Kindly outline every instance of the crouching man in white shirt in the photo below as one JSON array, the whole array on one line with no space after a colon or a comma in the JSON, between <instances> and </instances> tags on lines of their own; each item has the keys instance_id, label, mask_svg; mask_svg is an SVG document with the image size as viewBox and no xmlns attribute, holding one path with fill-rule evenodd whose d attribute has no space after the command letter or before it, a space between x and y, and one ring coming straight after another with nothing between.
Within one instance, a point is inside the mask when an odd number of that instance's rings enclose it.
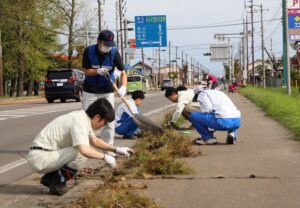
<instances>
[{"instance_id":1,"label":"crouching man in white shirt","mask_svg":"<svg viewBox=\"0 0 300 208\"><path fill-rule=\"evenodd\" d=\"M44 174L40 181L41 184L49 188L51 194L58 195L62 195L68 191L66 184L66 182L74 176L78 169L82 168L87 161L88 158L101 159L105 160L111 167L116 168L116 163L115 158L107 154L102 153L93 148L93 147L112 152L129 157L133 152L130 148L124 147L115 147L108 144L95 136L94 131L106 126L108 122L112 122L115 118L114 108L105 98L100 98L90 105L86 111L82 110L72 112L61 116L55 119L42 129L40 133L33 140L28 156L28 162L33 171Z\"/></svg>"},{"instance_id":2,"label":"crouching man in white shirt","mask_svg":"<svg viewBox=\"0 0 300 208\"><path fill-rule=\"evenodd\" d=\"M200 110L200 106L198 102L194 102L193 99L195 95L194 90L185 88L186 87L181 86L177 88L175 88L171 87L166 89L165 93L165 97L171 101L172 102L177 104L176 108L168 125L169 128L172 128L176 122L180 117L182 115L188 120L190 121L190 116L192 112L199 112Z\"/></svg>"},{"instance_id":3,"label":"crouching man in white shirt","mask_svg":"<svg viewBox=\"0 0 300 208\"><path fill-rule=\"evenodd\" d=\"M190 118L193 125L194 125L201 137L200 139L195 140L195 143L200 144L215 144L217 141L213 134L214 131L209 130L211 129L228 132L226 144L234 144L236 140L237 136L237 130L240 126L240 121L241 113L226 94L220 91L216 90L208 90L202 89L198 87L198 97L197 99L200 105L200 112L192 112Z\"/></svg>"},{"instance_id":4,"label":"crouching man in white shirt","mask_svg":"<svg viewBox=\"0 0 300 208\"><path fill-rule=\"evenodd\" d=\"M128 108L125 103L122 103L118 108L116 112L116 126L115 130L119 135L123 135L123 139L129 139L134 138L132 137L137 134L141 131L140 130L136 124L134 122L132 116L133 116L131 112ZM145 96L142 90L137 90L132 93L132 99L128 100L128 103L130 107L134 114L138 114L139 113L139 109L138 108L141 104Z\"/></svg>"}]
</instances>

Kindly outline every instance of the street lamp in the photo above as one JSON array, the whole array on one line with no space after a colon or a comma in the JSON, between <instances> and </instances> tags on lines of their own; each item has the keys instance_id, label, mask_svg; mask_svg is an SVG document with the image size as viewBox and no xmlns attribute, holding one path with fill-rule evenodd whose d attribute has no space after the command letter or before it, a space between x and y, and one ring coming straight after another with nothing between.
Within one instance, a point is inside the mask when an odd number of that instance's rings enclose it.
<instances>
[{"instance_id":1,"label":"street lamp","mask_svg":"<svg viewBox=\"0 0 300 208\"><path fill-rule=\"evenodd\" d=\"M119 32L124 31L132 31L135 29L133 28L122 29L124 28L120 29L118 29L117 32L117 50L119 47ZM121 55L123 61L123 43L121 43Z\"/></svg>"}]
</instances>

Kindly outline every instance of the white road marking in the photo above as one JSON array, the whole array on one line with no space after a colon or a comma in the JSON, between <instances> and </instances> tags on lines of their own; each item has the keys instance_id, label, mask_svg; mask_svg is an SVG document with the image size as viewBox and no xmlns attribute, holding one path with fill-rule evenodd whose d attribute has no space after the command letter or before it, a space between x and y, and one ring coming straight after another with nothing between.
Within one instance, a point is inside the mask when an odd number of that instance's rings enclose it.
<instances>
[{"instance_id":1,"label":"white road marking","mask_svg":"<svg viewBox=\"0 0 300 208\"><path fill-rule=\"evenodd\" d=\"M8 164L4 165L0 167L0 174L2 174L13 169L23 165L27 163L27 161L24 157L23 159L18 160ZM152 114L158 113L168 108L175 106L177 104L173 104L166 106L149 112L143 115L147 115L148 116ZM67 110L71 110L67 108L62 108L64 109L60 109L44 112L44 111L40 113L30 114L31 115L44 114L54 112L62 111ZM0 118L0 120L4 120L8 118ZM117 102L121 101L119 100L121 99L116 99ZM22 117L25 116L30 116L28 115L22 115ZM19 116L20 118L20 115Z\"/></svg>"},{"instance_id":2,"label":"white road marking","mask_svg":"<svg viewBox=\"0 0 300 208\"><path fill-rule=\"evenodd\" d=\"M18 167L27 163L27 160L23 158L23 159L18 160L14 162L4 165L0 167L0 174L4 173L8 171Z\"/></svg>"}]
</instances>

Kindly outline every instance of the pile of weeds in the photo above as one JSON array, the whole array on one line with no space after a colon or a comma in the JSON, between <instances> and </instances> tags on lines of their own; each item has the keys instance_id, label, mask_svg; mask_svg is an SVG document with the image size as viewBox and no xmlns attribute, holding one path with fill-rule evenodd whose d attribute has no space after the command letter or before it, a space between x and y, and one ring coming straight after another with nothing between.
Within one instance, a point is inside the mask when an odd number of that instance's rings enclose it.
<instances>
[{"instance_id":1,"label":"pile of weeds","mask_svg":"<svg viewBox=\"0 0 300 208\"><path fill-rule=\"evenodd\" d=\"M122 168L127 174L133 177L137 177L147 175L165 175L184 174L188 174L192 172L192 168L188 167L184 161L177 159L184 157L194 157L200 154L199 150L195 149L192 145L191 140L186 136L178 132L173 130L169 130L165 129L164 133L161 135L154 135L150 133L145 133L142 137L142 139L138 141L133 148L135 150L135 154L128 160L123 163Z\"/></svg>"},{"instance_id":2,"label":"pile of weeds","mask_svg":"<svg viewBox=\"0 0 300 208\"><path fill-rule=\"evenodd\" d=\"M128 186L124 186L117 184L112 184L108 183L97 188L97 189L87 193L79 200L75 203L68 206L68 208L130 208L138 208L142 207L151 208L159 208L159 206L152 200L144 196L138 194L133 191L134 187Z\"/></svg>"},{"instance_id":3,"label":"pile of weeds","mask_svg":"<svg viewBox=\"0 0 300 208\"><path fill-rule=\"evenodd\" d=\"M106 182L93 191L87 193L79 200L75 203L70 205L69 208L123 208L127 207L138 208L142 207L153 208L159 208L159 206L152 200L144 196L139 195L133 190L147 188L147 186L143 184L131 185L125 182L129 178L151 178L152 175L164 175L187 174L191 173L193 170L184 161L179 159L185 157L194 157L200 154L199 150L194 148L190 139L185 135L175 130L164 129L164 133L157 135L150 133L143 133L140 138L133 147L135 154L128 159L119 159L119 168L114 171L112 175L105 174L98 178L102 178ZM83 174L92 177L89 175L98 172L97 170L86 169Z\"/></svg>"}]
</instances>

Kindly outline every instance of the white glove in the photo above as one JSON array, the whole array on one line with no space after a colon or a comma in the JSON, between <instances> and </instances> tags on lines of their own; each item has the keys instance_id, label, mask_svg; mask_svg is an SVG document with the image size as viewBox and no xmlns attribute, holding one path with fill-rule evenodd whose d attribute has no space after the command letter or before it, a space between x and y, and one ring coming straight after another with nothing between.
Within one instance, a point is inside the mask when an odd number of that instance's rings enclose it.
<instances>
[{"instance_id":1,"label":"white glove","mask_svg":"<svg viewBox=\"0 0 300 208\"><path fill-rule=\"evenodd\" d=\"M108 69L106 68L98 68L97 71L98 74L102 76L106 76L108 72Z\"/></svg>"},{"instance_id":2,"label":"white glove","mask_svg":"<svg viewBox=\"0 0 300 208\"><path fill-rule=\"evenodd\" d=\"M128 89L126 87L122 85L118 90L118 93L119 97L124 97L126 93L126 89Z\"/></svg>"},{"instance_id":3,"label":"white glove","mask_svg":"<svg viewBox=\"0 0 300 208\"><path fill-rule=\"evenodd\" d=\"M107 154L104 154L104 161L108 164L113 168L116 168L116 162L115 157L112 156Z\"/></svg>"},{"instance_id":4,"label":"white glove","mask_svg":"<svg viewBox=\"0 0 300 208\"><path fill-rule=\"evenodd\" d=\"M131 148L125 147L116 147L116 153L122 155L123 155L127 158L129 158L131 154L135 153L134 152Z\"/></svg>"}]
</instances>

